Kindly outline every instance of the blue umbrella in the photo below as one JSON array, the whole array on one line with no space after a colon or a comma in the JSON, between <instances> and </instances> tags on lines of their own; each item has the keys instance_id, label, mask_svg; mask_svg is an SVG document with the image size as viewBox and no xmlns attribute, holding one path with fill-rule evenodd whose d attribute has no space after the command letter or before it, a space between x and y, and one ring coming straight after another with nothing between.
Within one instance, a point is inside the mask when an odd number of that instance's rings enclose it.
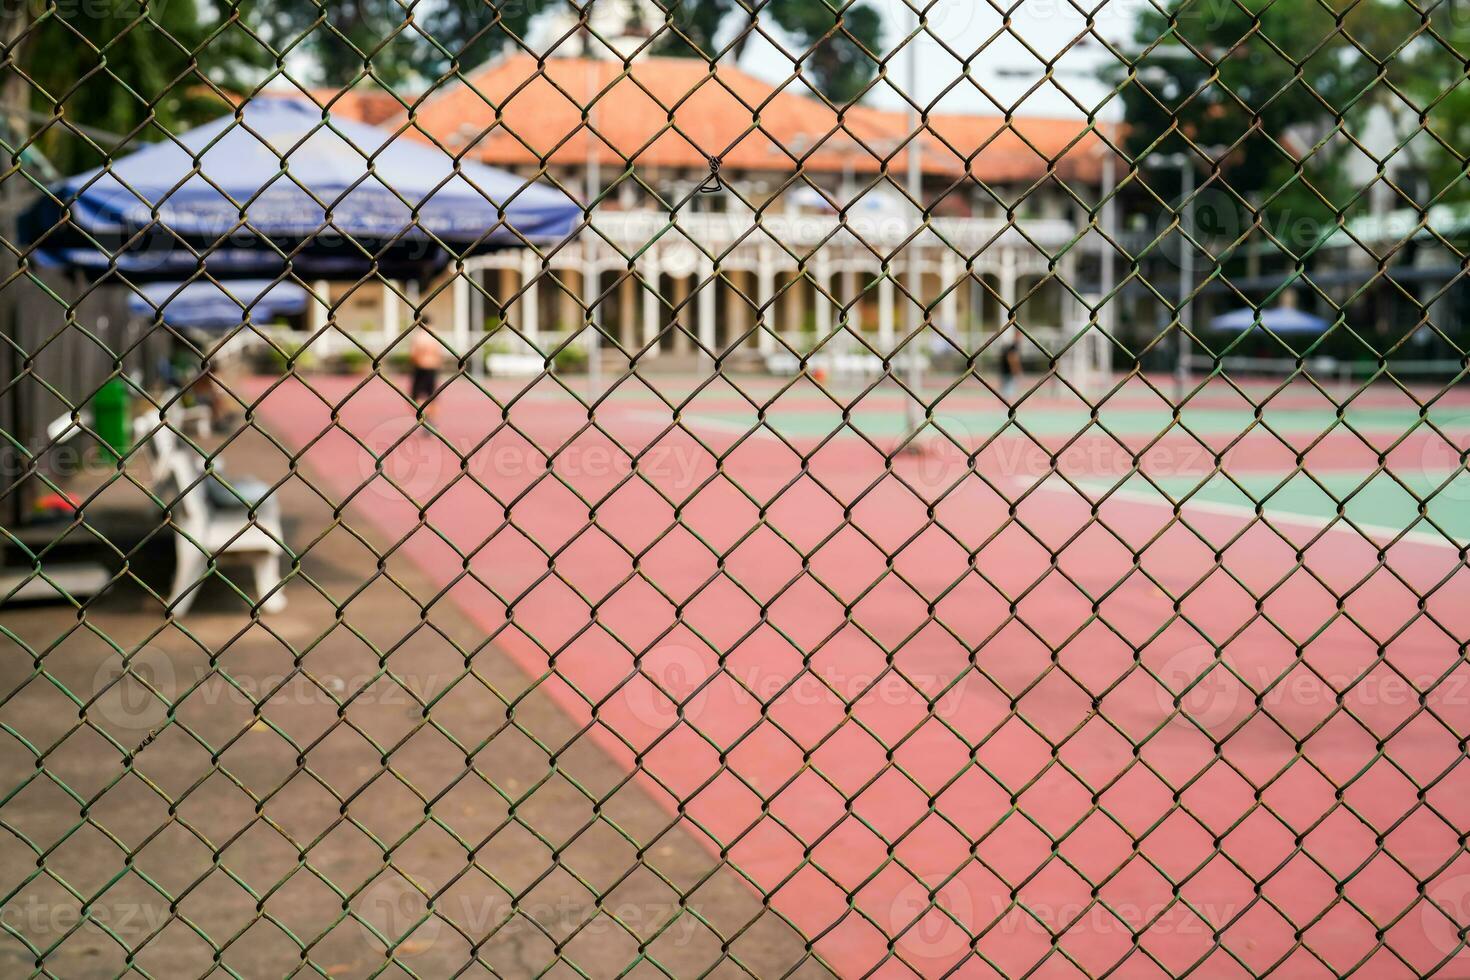
<instances>
[{"instance_id":1,"label":"blue umbrella","mask_svg":"<svg viewBox=\"0 0 1470 980\"><path fill-rule=\"evenodd\" d=\"M154 283L128 295L128 310L131 315L160 320L173 327L217 330L234 328L248 318L255 323L263 323L276 317L297 315L306 310L309 297L307 290L296 283L255 280L232 281L223 286L207 279L188 283Z\"/></svg>"},{"instance_id":2,"label":"blue umbrella","mask_svg":"<svg viewBox=\"0 0 1470 980\"><path fill-rule=\"evenodd\" d=\"M205 267L215 278L273 276L287 264L300 276L337 275L392 267L426 273L448 261L444 247L457 252L520 245L524 240L553 241L567 236L580 222L583 209L560 189L455 157L411 136L344 119L324 120L321 108L300 99L256 97L231 114L163 142L151 144L109 166L71 177L53 186L26 218L41 261L106 271L113 265L129 276L183 279Z\"/></svg>"},{"instance_id":3,"label":"blue umbrella","mask_svg":"<svg viewBox=\"0 0 1470 980\"><path fill-rule=\"evenodd\" d=\"M1320 334L1330 327L1329 321L1293 308L1277 307L1257 311L1248 308L1236 310L1214 318L1209 322L1212 329L1244 331L1250 329L1257 323L1276 334Z\"/></svg>"}]
</instances>

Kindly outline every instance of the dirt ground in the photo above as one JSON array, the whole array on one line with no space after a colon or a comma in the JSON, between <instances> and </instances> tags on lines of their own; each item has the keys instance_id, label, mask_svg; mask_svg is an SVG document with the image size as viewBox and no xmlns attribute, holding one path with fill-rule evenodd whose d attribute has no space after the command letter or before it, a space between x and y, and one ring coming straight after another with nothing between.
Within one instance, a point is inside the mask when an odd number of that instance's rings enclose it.
<instances>
[{"instance_id":1,"label":"dirt ground","mask_svg":"<svg viewBox=\"0 0 1470 980\"><path fill-rule=\"evenodd\" d=\"M280 489L288 543L305 556L284 611L252 622L246 604L220 580L208 582L189 613L170 622L155 591L167 592L174 546L142 489L153 483L146 464L133 465L88 507L88 520L118 546L116 584L79 612L61 603L12 606L0 611L0 727L9 748L0 757L0 975L108 976L564 976L829 976L801 936L612 760L390 546L291 471L285 454L257 432L247 432L226 448L227 473L287 481Z\"/></svg>"}]
</instances>

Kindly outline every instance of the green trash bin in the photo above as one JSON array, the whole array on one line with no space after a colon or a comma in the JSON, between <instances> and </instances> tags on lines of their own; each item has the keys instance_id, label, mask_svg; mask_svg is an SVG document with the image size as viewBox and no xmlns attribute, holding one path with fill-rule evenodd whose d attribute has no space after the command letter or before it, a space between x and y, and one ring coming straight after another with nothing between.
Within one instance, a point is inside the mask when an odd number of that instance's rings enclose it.
<instances>
[{"instance_id":1,"label":"green trash bin","mask_svg":"<svg viewBox=\"0 0 1470 980\"><path fill-rule=\"evenodd\" d=\"M103 444L101 451L104 458L115 461L131 449L131 428L130 399L128 387L122 379L114 378L104 383L92 399L92 411L93 427Z\"/></svg>"}]
</instances>

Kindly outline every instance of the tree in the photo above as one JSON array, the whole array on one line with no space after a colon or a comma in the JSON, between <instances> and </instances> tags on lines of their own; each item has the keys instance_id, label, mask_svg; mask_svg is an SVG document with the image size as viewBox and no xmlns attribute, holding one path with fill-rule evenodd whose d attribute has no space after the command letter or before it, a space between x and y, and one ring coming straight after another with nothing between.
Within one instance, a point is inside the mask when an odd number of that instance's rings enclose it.
<instances>
[{"instance_id":1,"label":"tree","mask_svg":"<svg viewBox=\"0 0 1470 980\"><path fill-rule=\"evenodd\" d=\"M390 0L255 0L240 6L277 48L303 49L311 55L317 80L332 86L346 86L367 78L385 86L435 81L478 66L525 35L535 18L544 11L564 8L564 0L521 0L501 5L482 0L423 0L409 16L405 5ZM804 49L800 62L817 88L835 101L846 101L858 96L876 71L876 61L870 54L881 42L881 20L874 8L860 2L844 9L834 0L771 0L762 10ZM655 23L642 25L653 33L652 52L665 55L712 58L720 51L716 41L719 31L738 15L750 17L742 0L653 0L662 13ZM747 32L734 42L737 59L749 37Z\"/></svg>"},{"instance_id":2,"label":"tree","mask_svg":"<svg viewBox=\"0 0 1470 980\"><path fill-rule=\"evenodd\" d=\"M816 88L834 102L843 103L858 98L876 71L875 56L883 40L880 14L870 5L855 3L844 8L838 0L772 0L762 10L803 49L796 62L809 73ZM680 31L666 33L656 49L662 53L711 58L717 53L716 34L737 9L736 0L675 0L674 17ZM734 48L737 60L753 34L743 27Z\"/></svg>"},{"instance_id":3,"label":"tree","mask_svg":"<svg viewBox=\"0 0 1470 980\"><path fill-rule=\"evenodd\" d=\"M1445 204L1462 205L1470 203L1470 177L1466 176L1470 154L1470 86L1466 86L1466 65L1470 60L1470 27L1452 5L1444 5L1433 11L1432 28L1416 47L1412 60L1411 82L1406 90L1413 103L1410 111L1423 116L1423 122L1412 142L1416 157L1422 163L1427 185L1424 189L1424 205Z\"/></svg>"},{"instance_id":4,"label":"tree","mask_svg":"<svg viewBox=\"0 0 1470 980\"><path fill-rule=\"evenodd\" d=\"M1384 81L1402 82L1408 67L1394 56L1414 34L1415 18L1396 0L1340 3L1341 13L1316 0L1177 0L1164 9L1145 5L1136 25L1129 65L1109 69L1109 81L1119 86L1127 127L1126 148L1131 156L1182 153L1193 157L1204 175L1208 158L1219 158L1223 189L1259 211L1268 229L1293 246L1310 246L1312 237L1289 229L1319 228L1334 215L1355 205L1363 190L1345 182L1341 161L1355 149L1345 135L1392 91ZM1146 183L1168 194L1177 177L1145 171Z\"/></svg>"},{"instance_id":5,"label":"tree","mask_svg":"<svg viewBox=\"0 0 1470 980\"><path fill-rule=\"evenodd\" d=\"M66 173L100 165L110 156L126 151L126 143L108 136L115 133L132 140L157 138L152 126L175 130L218 114L220 103L208 83L227 88L242 77L241 73L268 63L263 49L241 32L229 28L214 9L189 0L148 3L144 0L106 0L61 4L44 0L19 0L6 7L4 37L4 83L0 95L13 138L21 142L31 133L32 145Z\"/></svg>"}]
</instances>

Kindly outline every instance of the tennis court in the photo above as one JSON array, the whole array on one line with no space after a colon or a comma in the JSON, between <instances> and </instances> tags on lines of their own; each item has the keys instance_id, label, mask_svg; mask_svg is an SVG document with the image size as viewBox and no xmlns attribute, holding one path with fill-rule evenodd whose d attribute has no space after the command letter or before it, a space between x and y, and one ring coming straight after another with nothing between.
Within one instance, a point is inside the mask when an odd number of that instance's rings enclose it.
<instances>
[{"instance_id":1,"label":"tennis court","mask_svg":"<svg viewBox=\"0 0 1470 980\"><path fill-rule=\"evenodd\" d=\"M1043 389L1012 412L975 380L926 388L932 424L910 441L899 389L732 377L627 379L588 412L584 379L456 381L439 397L438 435L415 431L407 402L386 378L253 379L258 425L298 460L303 475L352 519L365 518L444 590L600 746L843 975L937 975L960 963L962 976L1122 968L1125 975L1348 972L1406 976L1456 949L1456 926L1415 895L1416 881L1468 862L1451 827L1463 822L1465 789L1457 731L1470 722L1470 677L1455 637L1470 633L1470 577L1464 567L1470 399L1373 385L1342 407L1310 385L1206 385L1178 415L1139 378L1104 398Z\"/></svg>"}]
</instances>

